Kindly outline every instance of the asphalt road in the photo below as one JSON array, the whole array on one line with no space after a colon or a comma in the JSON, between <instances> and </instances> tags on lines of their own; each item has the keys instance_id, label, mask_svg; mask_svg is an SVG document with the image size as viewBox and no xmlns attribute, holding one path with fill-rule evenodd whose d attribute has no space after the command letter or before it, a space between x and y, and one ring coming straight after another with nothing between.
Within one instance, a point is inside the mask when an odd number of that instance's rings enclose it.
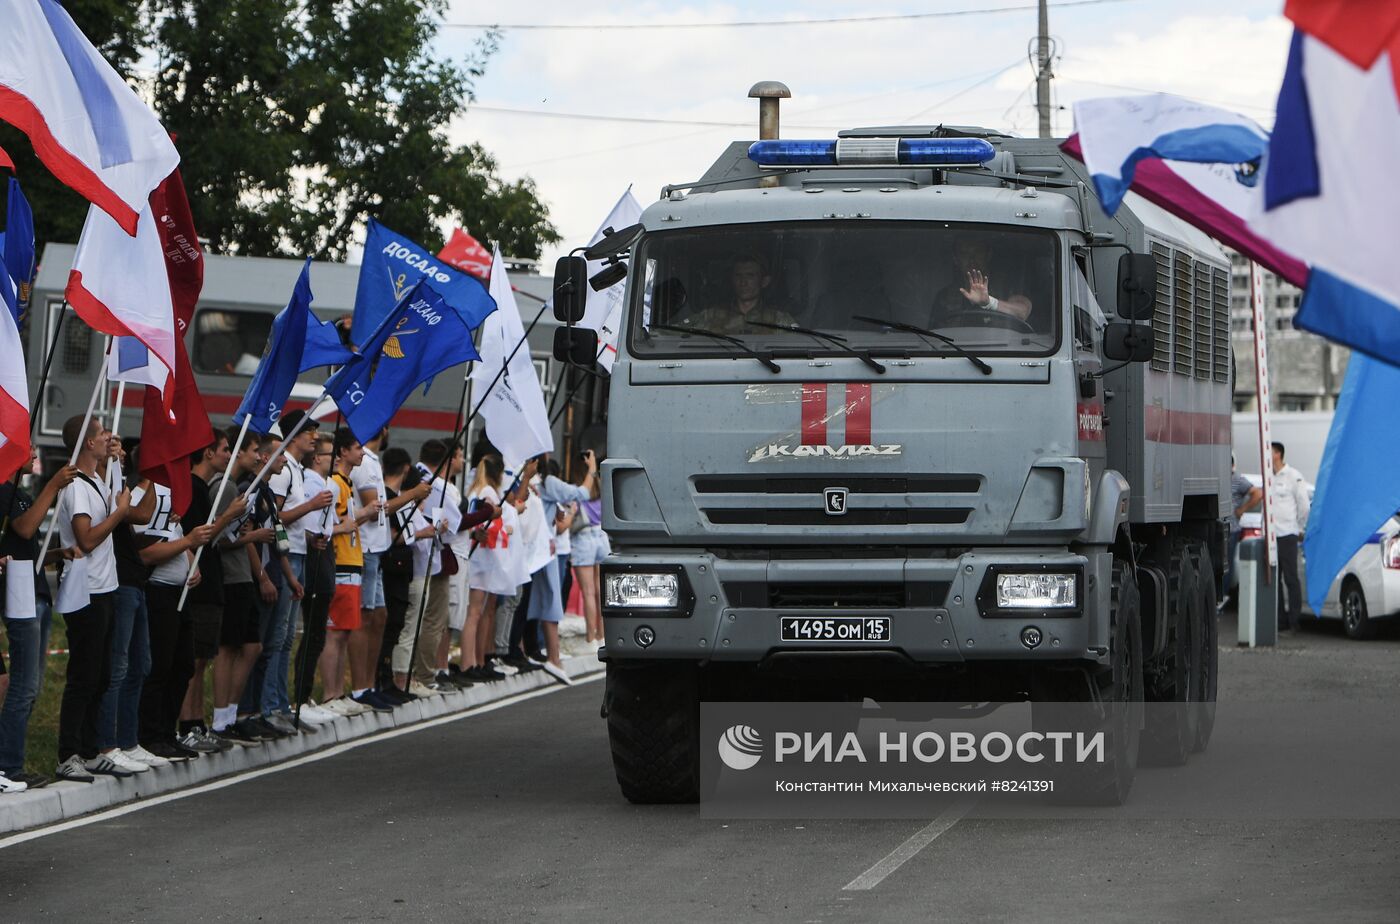
<instances>
[{"instance_id":1,"label":"asphalt road","mask_svg":"<svg viewBox=\"0 0 1400 924\"><path fill-rule=\"evenodd\" d=\"M478 921L555 921L1194 920L1395 920L1400 906L1400 818L1289 819L1286 805L1271 818L1141 817L1108 809L1091 818L987 818L972 809L868 891L842 889L928 825L929 819L870 821L729 821L702 819L696 807L632 807L622 800L613 781L604 725L597 715L603 685L594 682L363 747L330 758L0 849L0 919L7 921ZM1354 643L1327 629L1304 631L1275 650L1237 650L1232 625L1222 628L1221 701L1350 701L1375 707L1400 706L1400 641ZM1147 800L1188 768L1143 771L1138 785ZM1194 772L1209 773L1215 746Z\"/></svg>"}]
</instances>

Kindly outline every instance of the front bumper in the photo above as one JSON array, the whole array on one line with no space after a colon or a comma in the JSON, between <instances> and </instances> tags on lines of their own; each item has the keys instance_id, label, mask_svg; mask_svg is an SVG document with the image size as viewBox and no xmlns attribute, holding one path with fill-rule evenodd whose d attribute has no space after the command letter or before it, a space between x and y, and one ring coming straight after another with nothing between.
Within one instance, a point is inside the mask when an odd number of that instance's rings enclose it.
<instances>
[{"instance_id":1,"label":"front bumper","mask_svg":"<svg viewBox=\"0 0 1400 924\"><path fill-rule=\"evenodd\" d=\"M893 652L918 663L943 664L996 660L1106 662L1112 558L1108 553L1079 554L1060 549L982 548L951 558L850 558L741 560L701 551L637 550L612 555L601 570L681 570L691 593L689 606L675 614L604 610L607 659L675 659L759 663L774 655ZM1073 611L985 615L978 598L990 569L1079 570L1083 577L1078 607ZM889 616L891 621L889 642L793 642L780 639L780 619L785 616ZM1033 647L1023 641L1023 629L1037 627L1041 638Z\"/></svg>"}]
</instances>

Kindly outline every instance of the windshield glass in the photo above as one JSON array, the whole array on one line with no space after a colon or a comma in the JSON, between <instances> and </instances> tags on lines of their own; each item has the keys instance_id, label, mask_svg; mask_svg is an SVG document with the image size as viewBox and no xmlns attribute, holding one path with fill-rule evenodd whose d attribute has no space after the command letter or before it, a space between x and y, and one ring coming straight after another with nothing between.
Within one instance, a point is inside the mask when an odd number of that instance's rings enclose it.
<instances>
[{"instance_id":1,"label":"windshield glass","mask_svg":"<svg viewBox=\"0 0 1400 924\"><path fill-rule=\"evenodd\" d=\"M843 338L849 346L881 355L946 355L952 351L936 339L856 320L861 315L929 329L978 354L1048 355L1058 347L1060 333L1057 241L1052 231L996 226L924 222L820 221L713 227L652 233L643 238L632 261L641 274L633 283L629 344L634 356L734 356L735 349L711 337L663 329L663 325L701 329L741 338L745 345L777 355L839 355L846 350L804 333L771 329L765 324L798 325Z\"/></svg>"}]
</instances>

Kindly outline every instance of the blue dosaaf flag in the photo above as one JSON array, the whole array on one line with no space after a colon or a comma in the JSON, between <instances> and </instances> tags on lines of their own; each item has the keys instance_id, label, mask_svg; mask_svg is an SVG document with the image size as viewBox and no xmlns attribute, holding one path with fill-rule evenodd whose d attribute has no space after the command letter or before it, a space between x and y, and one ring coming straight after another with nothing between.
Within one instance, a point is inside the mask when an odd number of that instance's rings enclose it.
<instances>
[{"instance_id":1,"label":"blue dosaaf flag","mask_svg":"<svg viewBox=\"0 0 1400 924\"><path fill-rule=\"evenodd\" d=\"M0 295L18 323L28 303L35 261L34 229L32 212L17 180L11 176L8 181L7 214L3 244L0 248L0 262L13 284L13 290L0 279Z\"/></svg>"},{"instance_id":2,"label":"blue dosaaf flag","mask_svg":"<svg viewBox=\"0 0 1400 924\"><path fill-rule=\"evenodd\" d=\"M443 262L420 245L371 219L358 281L351 328L351 339L362 351L382 321L420 280L426 280L448 306L456 310L469 330L475 330L495 308L495 302L488 297L484 286L479 280Z\"/></svg>"},{"instance_id":3,"label":"blue dosaaf flag","mask_svg":"<svg viewBox=\"0 0 1400 924\"><path fill-rule=\"evenodd\" d=\"M383 429L416 386L457 365L480 358L472 341L472 331L460 313L454 310L428 282L420 281L407 292L374 332L358 356L335 374L326 384L326 393L334 400L345 417L346 424L361 443L370 440Z\"/></svg>"},{"instance_id":4,"label":"blue dosaaf flag","mask_svg":"<svg viewBox=\"0 0 1400 924\"><path fill-rule=\"evenodd\" d=\"M319 333L322 328L330 328L331 337L335 335L332 327L317 320L309 309L313 296L310 286L309 273L311 262L308 258L298 279L287 307L276 316L269 339L269 348L261 361L243 401L233 417L234 424L241 426L245 418L251 417L250 430L261 433L268 432L280 415L300 372L321 365L349 362L354 355L342 346L334 355L325 348L323 335Z\"/></svg>"}]
</instances>

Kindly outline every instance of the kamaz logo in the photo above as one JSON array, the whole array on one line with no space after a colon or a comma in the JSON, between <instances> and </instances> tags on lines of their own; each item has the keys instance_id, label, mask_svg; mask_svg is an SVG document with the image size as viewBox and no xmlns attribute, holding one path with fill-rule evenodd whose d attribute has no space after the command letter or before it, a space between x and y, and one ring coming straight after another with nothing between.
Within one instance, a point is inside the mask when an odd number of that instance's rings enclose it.
<instances>
[{"instance_id":1,"label":"kamaz logo","mask_svg":"<svg viewBox=\"0 0 1400 924\"><path fill-rule=\"evenodd\" d=\"M845 444L840 446L820 445L807 445L769 444L756 449L748 460L749 464L782 457L793 458L848 458L872 456L900 456L902 452L902 444L856 445Z\"/></svg>"}]
</instances>

